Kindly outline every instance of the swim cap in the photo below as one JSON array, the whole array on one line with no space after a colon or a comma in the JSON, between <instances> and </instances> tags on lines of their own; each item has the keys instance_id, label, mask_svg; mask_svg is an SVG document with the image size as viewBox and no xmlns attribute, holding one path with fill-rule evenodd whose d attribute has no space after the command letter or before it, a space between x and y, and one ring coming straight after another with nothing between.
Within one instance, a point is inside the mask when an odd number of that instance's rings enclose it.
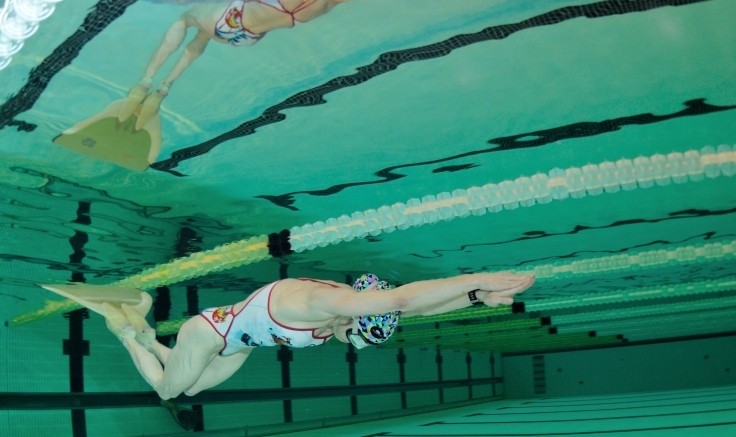
<instances>
[{"instance_id":1,"label":"swim cap","mask_svg":"<svg viewBox=\"0 0 736 437\"><path fill-rule=\"evenodd\" d=\"M353 326L348 332L347 336L350 341L358 350L370 345L377 345L386 341L391 335L398 325L400 313L399 311L392 312L380 315L367 315L354 318ZM355 290L362 291L367 289L376 290L388 290L392 287L385 281L380 280L377 276L369 273L361 276L356 280L353 286Z\"/></svg>"}]
</instances>

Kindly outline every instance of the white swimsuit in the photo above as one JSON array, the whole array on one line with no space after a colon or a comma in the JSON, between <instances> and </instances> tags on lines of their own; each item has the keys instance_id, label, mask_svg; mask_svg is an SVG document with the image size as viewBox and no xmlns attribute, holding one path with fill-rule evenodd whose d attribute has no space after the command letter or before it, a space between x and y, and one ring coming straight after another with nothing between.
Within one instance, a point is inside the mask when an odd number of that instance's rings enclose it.
<instances>
[{"instance_id":1,"label":"white swimsuit","mask_svg":"<svg viewBox=\"0 0 736 437\"><path fill-rule=\"evenodd\" d=\"M258 34L252 32L243 26L243 11L245 3L254 1L273 8L290 16L292 21L292 27L300 22L295 18L295 14L307 7L311 5L314 1L303 1L293 11L286 10L279 0L234 0L226 9L224 13L217 23L214 31L216 36L225 40L229 43L235 46L248 45L252 45L259 41L266 33Z\"/></svg>"},{"instance_id":2,"label":"white swimsuit","mask_svg":"<svg viewBox=\"0 0 736 437\"><path fill-rule=\"evenodd\" d=\"M274 282L263 287L246 303L239 313L234 313L232 305L223 307L207 309L200 314L218 333L223 338L225 345L219 355L227 356L249 347L283 345L298 348L315 346L323 344L333 336L331 335L322 337L315 335L315 329L306 329L294 328L284 325L273 319L269 310L271 292L280 282Z\"/></svg>"}]
</instances>

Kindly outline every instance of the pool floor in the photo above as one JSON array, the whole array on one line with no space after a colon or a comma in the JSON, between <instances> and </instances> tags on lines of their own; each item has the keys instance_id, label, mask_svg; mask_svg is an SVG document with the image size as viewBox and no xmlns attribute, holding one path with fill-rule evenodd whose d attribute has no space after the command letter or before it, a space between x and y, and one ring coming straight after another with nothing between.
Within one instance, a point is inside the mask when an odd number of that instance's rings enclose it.
<instances>
[{"instance_id":1,"label":"pool floor","mask_svg":"<svg viewBox=\"0 0 736 437\"><path fill-rule=\"evenodd\" d=\"M298 437L318 436L329 437L337 436L352 437L393 436L400 437L435 436L572 436L595 435L636 437L679 436L717 437L736 435L736 385L693 389L593 396L502 400L429 413L410 415L400 418L378 420L347 425L278 433L252 429L225 430L199 433L204 436L251 436L262 435Z\"/></svg>"}]
</instances>

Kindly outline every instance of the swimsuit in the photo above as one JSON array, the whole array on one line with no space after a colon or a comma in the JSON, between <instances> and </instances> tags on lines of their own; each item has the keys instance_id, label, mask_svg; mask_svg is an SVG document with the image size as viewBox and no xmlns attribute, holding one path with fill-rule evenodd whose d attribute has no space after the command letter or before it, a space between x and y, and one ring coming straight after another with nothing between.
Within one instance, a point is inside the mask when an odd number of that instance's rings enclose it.
<instances>
[{"instance_id":1,"label":"swimsuit","mask_svg":"<svg viewBox=\"0 0 736 437\"><path fill-rule=\"evenodd\" d=\"M270 312L270 298L272 290L277 286L279 282L275 282L265 286L256 292L253 296L238 313L234 313L233 306L229 306L207 309L200 314L216 331L223 338L225 345L219 353L223 356L227 356L249 347L282 345L299 348L322 345L332 337L332 335L320 337L315 334L315 329L305 328L295 328L284 325L273 319Z\"/></svg>"},{"instance_id":2,"label":"swimsuit","mask_svg":"<svg viewBox=\"0 0 736 437\"><path fill-rule=\"evenodd\" d=\"M217 37L227 40L231 44L235 46L248 45L256 44L265 34L256 34L251 32L244 28L242 24L243 10L245 1L241 0L234 0L227 8L225 12L216 25L214 32Z\"/></svg>"},{"instance_id":3,"label":"swimsuit","mask_svg":"<svg viewBox=\"0 0 736 437\"><path fill-rule=\"evenodd\" d=\"M217 23L214 32L217 37L227 40L231 44L235 46L248 45L252 45L259 41L266 33L257 34L250 31L244 27L242 22L243 16L243 11L245 3L254 1L273 8L290 16L292 21L292 27L301 22L295 18L295 14L313 4L315 0L310 1L304 0L295 8L290 11L286 9L279 0L234 0L226 9L223 15Z\"/></svg>"}]
</instances>

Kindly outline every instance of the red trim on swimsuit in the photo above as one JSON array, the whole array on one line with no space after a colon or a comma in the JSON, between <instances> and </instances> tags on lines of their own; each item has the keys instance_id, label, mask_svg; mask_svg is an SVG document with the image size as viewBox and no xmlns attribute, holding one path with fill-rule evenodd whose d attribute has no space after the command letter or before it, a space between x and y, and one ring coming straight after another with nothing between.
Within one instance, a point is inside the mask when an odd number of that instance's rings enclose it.
<instances>
[{"instance_id":1,"label":"red trim on swimsuit","mask_svg":"<svg viewBox=\"0 0 736 437\"><path fill-rule=\"evenodd\" d=\"M296 23L301 22L296 19L295 15L305 9L314 4L318 0L310 0L312 1L302 0L293 10L287 10L286 8L280 0L276 0L276 1L280 7L275 6L274 4L265 2L262 0L256 0L257 2L262 4L262 5L270 7L278 11L290 16L292 23L291 27L294 27Z\"/></svg>"},{"instance_id":2,"label":"red trim on swimsuit","mask_svg":"<svg viewBox=\"0 0 736 437\"><path fill-rule=\"evenodd\" d=\"M264 291L262 290L266 287L262 287L251 295L241 309L235 314L234 309L235 305L226 306L217 308L228 308L225 314L233 316L229 323L227 328L222 335L212 319L211 321L204 313L205 310L199 314L203 318L207 321L217 334L222 337L224 345L222 349L217 353L221 353L228 347L227 337L231 330L238 315L244 311L248 304L259 292Z\"/></svg>"},{"instance_id":3,"label":"red trim on swimsuit","mask_svg":"<svg viewBox=\"0 0 736 437\"><path fill-rule=\"evenodd\" d=\"M218 353L224 351L227 346L227 337L233 325L236 315L233 311L233 306L230 306L225 313L233 316L227 328L222 335L219 330L210 317L205 316L204 312L198 314L207 321L218 335L223 339L224 344L222 348Z\"/></svg>"},{"instance_id":4,"label":"red trim on swimsuit","mask_svg":"<svg viewBox=\"0 0 736 437\"><path fill-rule=\"evenodd\" d=\"M339 288L339 286L332 283L330 283L322 281L309 278L297 278L297 280L308 282L313 282L322 284L327 285L334 288Z\"/></svg>"}]
</instances>

